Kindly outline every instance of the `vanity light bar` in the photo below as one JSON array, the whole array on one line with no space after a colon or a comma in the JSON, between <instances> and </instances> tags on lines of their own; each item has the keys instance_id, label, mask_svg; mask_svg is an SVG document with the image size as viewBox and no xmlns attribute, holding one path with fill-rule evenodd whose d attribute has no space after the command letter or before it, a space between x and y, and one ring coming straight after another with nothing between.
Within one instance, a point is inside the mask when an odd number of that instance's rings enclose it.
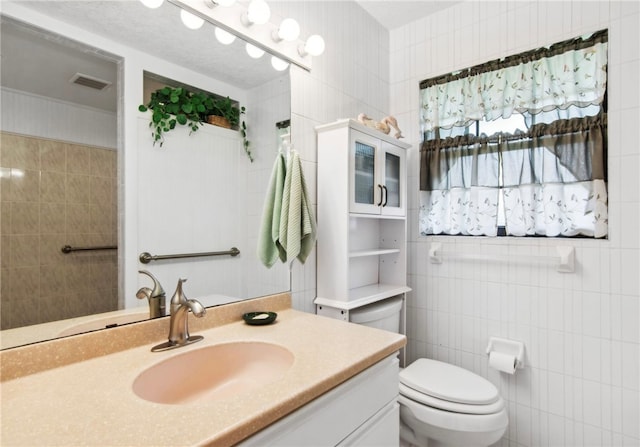
<instances>
[{"instance_id":1,"label":"vanity light bar","mask_svg":"<svg viewBox=\"0 0 640 447\"><path fill-rule=\"evenodd\" d=\"M305 42L298 39L291 41L282 40L278 42L274 41L273 34L278 32L278 27L269 21L262 25L254 24L247 27L242 20L247 8L238 2L226 7L214 4L209 0L167 0L171 3L195 15L216 26L240 37L255 46L271 53L283 60L309 71L311 70L311 53L302 54L297 50L304 47Z\"/></svg>"}]
</instances>

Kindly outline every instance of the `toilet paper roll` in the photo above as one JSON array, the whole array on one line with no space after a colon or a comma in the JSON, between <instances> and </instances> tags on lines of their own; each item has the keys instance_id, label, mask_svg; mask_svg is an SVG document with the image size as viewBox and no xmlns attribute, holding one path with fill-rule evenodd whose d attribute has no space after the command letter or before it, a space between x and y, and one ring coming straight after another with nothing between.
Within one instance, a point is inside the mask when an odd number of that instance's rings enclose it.
<instances>
[{"instance_id":1,"label":"toilet paper roll","mask_svg":"<svg viewBox=\"0 0 640 447\"><path fill-rule=\"evenodd\" d=\"M505 372L509 374L514 374L515 370L516 370L517 360L515 356L494 351L491 351L489 355L489 366L500 371Z\"/></svg>"}]
</instances>

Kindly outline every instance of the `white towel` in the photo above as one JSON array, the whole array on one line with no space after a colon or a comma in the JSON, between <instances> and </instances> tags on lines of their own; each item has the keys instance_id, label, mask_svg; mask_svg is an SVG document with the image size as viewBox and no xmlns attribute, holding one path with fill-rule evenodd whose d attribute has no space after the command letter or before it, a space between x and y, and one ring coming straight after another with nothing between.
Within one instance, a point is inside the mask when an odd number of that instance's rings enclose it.
<instances>
[{"instance_id":1,"label":"white towel","mask_svg":"<svg viewBox=\"0 0 640 447\"><path fill-rule=\"evenodd\" d=\"M279 237L280 244L285 251L279 255L282 262L291 262L296 258L303 264L315 245L316 236L316 223L308 194L300 159L296 151L292 150L289 156L282 198Z\"/></svg>"}]
</instances>

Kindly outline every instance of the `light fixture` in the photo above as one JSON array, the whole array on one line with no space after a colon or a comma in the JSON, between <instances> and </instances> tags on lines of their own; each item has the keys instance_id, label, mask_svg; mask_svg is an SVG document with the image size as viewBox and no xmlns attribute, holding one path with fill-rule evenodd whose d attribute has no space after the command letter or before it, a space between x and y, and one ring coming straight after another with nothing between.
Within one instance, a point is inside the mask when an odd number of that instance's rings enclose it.
<instances>
[{"instance_id":1,"label":"light fixture","mask_svg":"<svg viewBox=\"0 0 640 447\"><path fill-rule=\"evenodd\" d=\"M290 18L286 18L281 22L277 31L274 31L273 36L274 41L278 42L283 40L289 42L297 40L299 36L300 32L300 27L296 20Z\"/></svg>"},{"instance_id":2,"label":"light fixture","mask_svg":"<svg viewBox=\"0 0 640 447\"><path fill-rule=\"evenodd\" d=\"M297 37L300 32L300 26L295 20L288 18L276 23L270 21L271 12L266 0L204 0L166 0L169 2L242 39L255 47L246 51L253 57L258 57L259 49L277 56L281 60L281 64L275 63L281 69L286 68L282 62L295 65L306 70L311 70L312 56L320 55L324 50L324 40L319 35L314 35L305 40ZM216 34L222 34L218 30Z\"/></svg>"},{"instance_id":3,"label":"light fixture","mask_svg":"<svg viewBox=\"0 0 640 447\"><path fill-rule=\"evenodd\" d=\"M249 43L246 43L246 51L248 55L252 58L257 59L263 56L265 52L265 51Z\"/></svg>"},{"instance_id":4,"label":"light fixture","mask_svg":"<svg viewBox=\"0 0 640 447\"><path fill-rule=\"evenodd\" d=\"M217 40L221 43L225 45L228 45L234 42L236 38L236 36L218 27L215 27L215 31L214 32Z\"/></svg>"},{"instance_id":5,"label":"light fixture","mask_svg":"<svg viewBox=\"0 0 640 447\"><path fill-rule=\"evenodd\" d=\"M320 35L311 35L307 40L305 44L299 48L299 54L304 57L305 55L317 56L321 55L324 51L325 47L325 43L323 39Z\"/></svg>"},{"instance_id":6,"label":"light fixture","mask_svg":"<svg viewBox=\"0 0 640 447\"><path fill-rule=\"evenodd\" d=\"M140 0L143 5L151 9L155 9L161 6L162 5L164 0Z\"/></svg>"},{"instance_id":7,"label":"light fixture","mask_svg":"<svg viewBox=\"0 0 640 447\"><path fill-rule=\"evenodd\" d=\"M275 56L272 56L271 61L272 66L275 70L279 71L283 71L287 69L289 65L290 64L286 62L279 58Z\"/></svg>"},{"instance_id":8,"label":"light fixture","mask_svg":"<svg viewBox=\"0 0 640 447\"><path fill-rule=\"evenodd\" d=\"M268 22L271 14L269 5L263 0L251 0L247 8L247 12L243 15L243 21L246 26L249 26L255 24L261 25Z\"/></svg>"},{"instance_id":9,"label":"light fixture","mask_svg":"<svg viewBox=\"0 0 640 447\"><path fill-rule=\"evenodd\" d=\"M204 23L203 19L181 8L180 15L181 19L184 25L188 28L194 30L201 28Z\"/></svg>"}]
</instances>

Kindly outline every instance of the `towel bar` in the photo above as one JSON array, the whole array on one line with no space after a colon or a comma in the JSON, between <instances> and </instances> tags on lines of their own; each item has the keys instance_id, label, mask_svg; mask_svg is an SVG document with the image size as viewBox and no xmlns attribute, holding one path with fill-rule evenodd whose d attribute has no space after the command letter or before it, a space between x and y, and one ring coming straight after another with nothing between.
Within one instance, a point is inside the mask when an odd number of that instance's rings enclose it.
<instances>
[{"instance_id":1,"label":"towel bar","mask_svg":"<svg viewBox=\"0 0 640 447\"><path fill-rule=\"evenodd\" d=\"M108 250L116 250L118 246L105 246L83 247L73 247L69 245L66 245L61 248L61 252L66 254L77 251L87 251Z\"/></svg>"},{"instance_id":2,"label":"towel bar","mask_svg":"<svg viewBox=\"0 0 640 447\"><path fill-rule=\"evenodd\" d=\"M234 257L241 253L237 247L233 247L229 250L225 251L212 252L192 253L181 254L165 255L152 255L148 252L144 252L139 255L139 259L141 263L147 264L152 261L175 259L186 258L198 257L219 256L229 255Z\"/></svg>"}]
</instances>

